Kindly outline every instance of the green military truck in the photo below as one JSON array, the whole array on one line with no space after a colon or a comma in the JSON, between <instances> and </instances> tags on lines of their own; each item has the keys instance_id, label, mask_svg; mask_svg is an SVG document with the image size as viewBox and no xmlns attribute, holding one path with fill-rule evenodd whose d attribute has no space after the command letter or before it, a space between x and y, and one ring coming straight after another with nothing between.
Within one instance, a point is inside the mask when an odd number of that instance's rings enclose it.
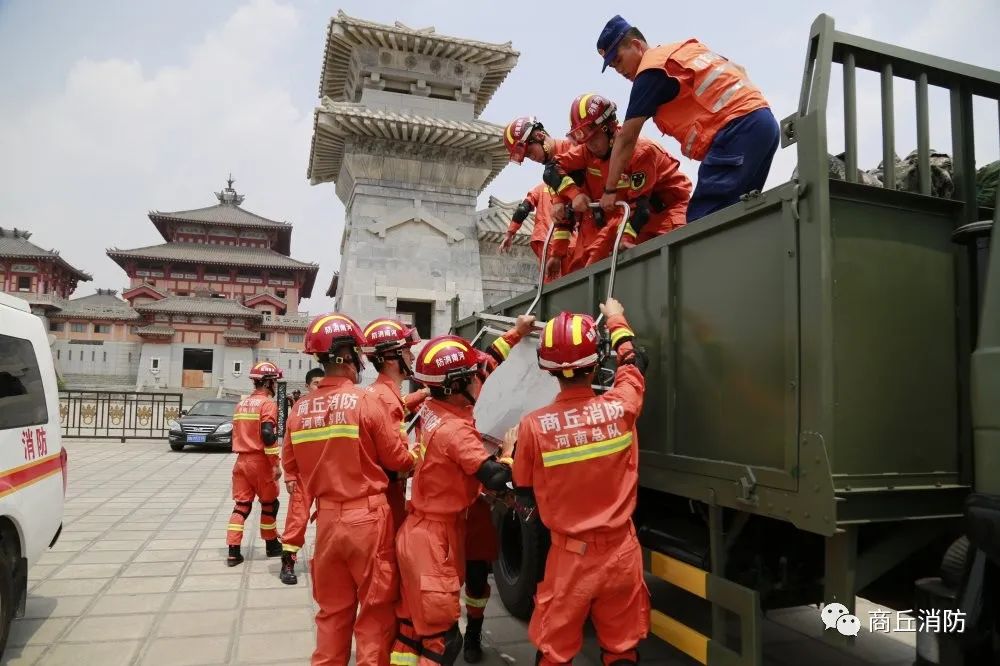
<instances>
[{"instance_id":1,"label":"green military truck","mask_svg":"<svg viewBox=\"0 0 1000 666\"><path fill-rule=\"evenodd\" d=\"M761 664L760 617L764 610L807 604L843 603L852 613L856 593L899 609L948 609L963 613L964 632L918 632L917 663L972 664L1000 663L989 647L996 640L1000 602L1000 261L988 257L1000 205L977 205L973 97L1000 101L1000 73L839 32L830 17L821 14L811 28L798 110L782 122L782 147L796 146L797 177L688 226L618 254L613 288L650 359L644 408L639 422L640 484L636 523L651 574L710 602L713 623L706 635L654 609L652 631L703 664ZM891 177L880 187L863 184L857 168L857 69L880 75L884 164L894 164L894 88L913 85L917 131L917 179L910 191L900 191ZM493 569L502 602L515 615L526 619L544 562L547 536L542 525L496 507L502 552ZM544 286L533 313L542 321L562 310L596 313L613 274L611 258ZM954 194L946 198L931 195L929 87L949 91ZM843 69L846 177L830 178L827 141L828 97L833 66ZM523 313L536 295L529 292L454 324L456 333L490 342L482 323ZM740 618L738 637L727 636L724 610Z\"/></svg>"}]
</instances>

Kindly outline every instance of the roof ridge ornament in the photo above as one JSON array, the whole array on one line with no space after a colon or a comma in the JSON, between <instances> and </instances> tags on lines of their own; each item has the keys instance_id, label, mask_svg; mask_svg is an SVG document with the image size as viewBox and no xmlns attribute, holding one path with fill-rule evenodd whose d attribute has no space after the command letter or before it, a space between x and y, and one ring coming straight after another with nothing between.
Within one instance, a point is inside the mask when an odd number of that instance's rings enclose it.
<instances>
[{"instance_id":1,"label":"roof ridge ornament","mask_svg":"<svg viewBox=\"0 0 1000 666\"><path fill-rule=\"evenodd\" d=\"M238 194L233 187L234 180L230 172L227 181L227 187L220 192L216 192L215 194L221 204L230 204L238 206L244 201L245 195Z\"/></svg>"}]
</instances>

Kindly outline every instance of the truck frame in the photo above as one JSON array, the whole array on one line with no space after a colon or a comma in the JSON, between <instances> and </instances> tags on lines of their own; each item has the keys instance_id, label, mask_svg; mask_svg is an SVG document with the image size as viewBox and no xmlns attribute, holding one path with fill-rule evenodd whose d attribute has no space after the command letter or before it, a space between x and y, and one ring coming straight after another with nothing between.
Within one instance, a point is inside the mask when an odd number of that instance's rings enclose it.
<instances>
[{"instance_id":1,"label":"truck frame","mask_svg":"<svg viewBox=\"0 0 1000 666\"><path fill-rule=\"evenodd\" d=\"M999 233L1000 200L990 209L977 206L973 97L1000 102L1000 73L837 31L831 16L819 15L810 30L798 109L781 122L782 146L797 149L797 177L767 191L747 193L739 203L498 305L453 323L453 332L489 345L497 317L516 317L535 299L539 321L567 311L595 313L611 279L637 337L650 356L645 403L639 422L640 489L635 521L649 573L711 603L712 624L706 634L654 609L651 631L703 664L762 665L762 611L789 606L841 602L852 612L859 592L869 598L961 610L967 619L965 634L918 634L918 663L983 664L996 639L1000 593L1000 261L989 261L989 246ZM857 182L857 69L878 73L881 83L883 165L895 164L894 86L909 80L916 94L918 191L898 191L893 177L877 188ZM496 506L501 549L493 570L503 604L516 616L527 617L547 546L544 528ZM929 87L949 91L954 197L932 197ZM828 98L834 64L843 71L846 180L830 178L827 140ZM737 638L727 635L726 610L740 618Z\"/></svg>"}]
</instances>

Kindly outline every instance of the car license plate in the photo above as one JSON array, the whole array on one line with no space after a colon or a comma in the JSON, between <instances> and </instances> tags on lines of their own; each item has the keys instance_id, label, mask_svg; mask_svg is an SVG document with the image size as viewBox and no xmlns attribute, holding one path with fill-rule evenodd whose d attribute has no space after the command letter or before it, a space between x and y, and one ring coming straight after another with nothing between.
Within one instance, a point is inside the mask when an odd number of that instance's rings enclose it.
<instances>
[{"instance_id":1,"label":"car license plate","mask_svg":"<svg viewBox=\"0 0 1000 666\"><path fill-rule=\"evenodd\" d=\"M206 435L198 435L189 434L187 437L187 443L204 443L206 440Z\"/></svg>"}]
</instances>

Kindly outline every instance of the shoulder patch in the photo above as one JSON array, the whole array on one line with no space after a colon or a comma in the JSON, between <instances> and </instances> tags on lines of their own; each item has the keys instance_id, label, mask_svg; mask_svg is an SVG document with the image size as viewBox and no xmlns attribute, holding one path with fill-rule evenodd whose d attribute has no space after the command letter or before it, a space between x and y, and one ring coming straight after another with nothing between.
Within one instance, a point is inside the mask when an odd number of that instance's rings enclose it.
<instances>
[{"instance_id":1,"label":"shoulder patch","mask_svg":"<svg viewBox=\"0 0 1000 666\"><path fill-rule=\"evenodd\" d=\"M646 181L646 174L643 172L637 172L632 174L630 178L631 184L631 188L636 190L641 189L644 185Z\"/></svg>"}]
</instances>

